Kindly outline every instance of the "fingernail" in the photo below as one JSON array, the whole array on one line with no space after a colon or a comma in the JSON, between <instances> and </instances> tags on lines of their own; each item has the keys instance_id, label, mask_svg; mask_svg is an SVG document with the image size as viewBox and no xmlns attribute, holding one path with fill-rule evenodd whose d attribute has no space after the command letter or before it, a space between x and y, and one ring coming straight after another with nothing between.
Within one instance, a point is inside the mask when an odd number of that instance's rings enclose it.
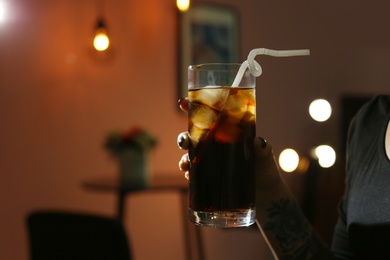
<instances>
[{"instance_id":1,"label":"fingernail","mask_svg":"<svg viewBox=\"0 0 390 260\"><path fill-rule=\"evenodd\" d=\"M184 99L185 98L180 98L178 101L179 106L180 105Z\"/></svg>"},{"instance_id":2,"label":"fingernail","mask_svg":"<svg viewBox=\"0 0 390 260\"><path fill-rule=\"evenodd\" d=\"M180 133L177 139L177 143L180 149L187 149L185 148L189 145L187 144L188 140L187 138L188 138L187 134L183 132L184 133Z\"/></svg>"},{"instance_id":3,"label":"fingernail","mask_svg":"<svg viewBox=\"0 0 390 260\"><path fill-rule=\"evenodd\" d=\"M266 140L264 138L260 137L257 138L259 139L261 143L261 147L264 149L266 148L267 144Z\"/></svg>"},{"instance_id":4,"label":"fingernail","mask_svg":"<svg viewBox=\"0 0 390 260\"><path fill-rule=\"evenodd\" d=\"M178 141L178 145L179 147L183 147L183 146L185 139L183 135L181 135L178 140L177 143Z\"/></svg>"}]
</instances>

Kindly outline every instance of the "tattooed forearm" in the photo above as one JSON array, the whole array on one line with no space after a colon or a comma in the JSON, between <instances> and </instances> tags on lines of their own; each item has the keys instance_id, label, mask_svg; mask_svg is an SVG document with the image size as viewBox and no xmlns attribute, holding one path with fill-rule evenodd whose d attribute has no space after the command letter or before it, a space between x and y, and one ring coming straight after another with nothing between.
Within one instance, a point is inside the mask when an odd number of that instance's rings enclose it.
<instances>
[{"instance_id":1,"label":"tattooed forearm","mask_svg":"<svg viewBox=\"0 0 390 260\"><path fill-rule=\"evenodd\" d=\"M281 250L280 259L311 259L313 255L315 255L318 250L318 246L321 242L314 233L310 225L299 208L299 207L295 201L288 199L280 199L278 202L272 202L271 208L268 208L268 221L263 226L264 231L271 233L277 241Z\"/></svg>"}]
</instances>

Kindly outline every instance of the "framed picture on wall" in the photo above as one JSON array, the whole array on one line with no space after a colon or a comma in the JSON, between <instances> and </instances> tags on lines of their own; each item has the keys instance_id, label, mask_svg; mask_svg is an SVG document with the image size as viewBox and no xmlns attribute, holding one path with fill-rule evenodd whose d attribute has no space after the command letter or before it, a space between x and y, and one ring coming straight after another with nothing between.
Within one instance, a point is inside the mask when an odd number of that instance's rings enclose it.
<instances>
[{"instance_id":1,"label":"framed picture on wall","mask_svg":"<svg viewBox=\"0 0 390 260\"><path fill-rule=\"evenodd\" d=\"M239 59L239 39L238 26L239 20L237 10L228 6L209 5L201 4L203 5L194 5L186 12L180 14L180 39L179 44L180 48L179 77L179 98L187 96L187 70L189 65L207 63L230 63L241 62Z\"/></svg>"}]
</instances>

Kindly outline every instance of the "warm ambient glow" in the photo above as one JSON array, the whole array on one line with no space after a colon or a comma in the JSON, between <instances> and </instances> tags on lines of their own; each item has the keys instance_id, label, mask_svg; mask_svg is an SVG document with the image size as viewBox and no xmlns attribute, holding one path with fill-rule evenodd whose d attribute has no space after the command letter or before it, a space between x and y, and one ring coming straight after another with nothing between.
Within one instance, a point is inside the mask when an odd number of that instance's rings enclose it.
<instances>
[{"instance_id":1,"label":"warm ambient glow","mask_svg":"<svg viewBox=\"0 0 390 260\"><path fill-rule=\"evenodd\" d=\"M177 6L180 11L184 12L188 10L190 5L190 0L177 0L176 2Z\"/></svg>"},{"instance_id":2,"label":"warm ambient glow","mask_svg":"<svg viewBox=\"0 0 390 260\"><path fill-rule=\"evenodd\" d=\"M317 146L314 150L314 156L318 158L318 162L321 167L326 168L333 166L336 160L336 155L335 151L331 146L325 145L319 145L321 146Z\"/></svg>"},{"instance_id":3,"label":"warm ambient glow","mask_svg":"<svg viewBox=\"0 0 390 260\"><path fill-rule=\"evenodd\" d=\"M279 164L282 170L286 172L292 172L297 169L297 168L299 164L299 157L298 153L294 150L290 148L283 150L279 156Z\"/></svg>"},{"instance_id":4,"label":"warm ambient glow","mask_svg":"<svg viewBox=\"0 0 390 260\"><path fill-rule=\"evenodd\" d=\"M314 120L319 122L323 122L329 119L332 113L332 109L330 104L327 100L323 99L317 99L313 101L312 101L309 107L309 113Z\"/></svg>"}]
</instances>

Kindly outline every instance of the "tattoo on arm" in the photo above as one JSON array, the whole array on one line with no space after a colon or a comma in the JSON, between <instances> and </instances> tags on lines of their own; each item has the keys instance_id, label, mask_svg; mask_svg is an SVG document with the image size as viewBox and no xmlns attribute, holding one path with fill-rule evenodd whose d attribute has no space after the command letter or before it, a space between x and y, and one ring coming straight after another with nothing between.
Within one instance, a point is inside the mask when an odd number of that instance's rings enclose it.
<instances>
[{"instance_id":1,"label":"tattoo on arm","mask_svg":"<svg viewBox=\"0 0 390 260\"><path fill-rule=\"evenodd\" d=\"M269 220L263 227L264 230L273 233L282 251L282 255L279 256L280 259L309 259L318 252L318 248L321 243L318 237L313 231L310 225L299 208L299 206L293 201L289 199L280 199L279 201L273 202L271 207L268 210L268 214Z\"/></svg>"}]
</instances>

